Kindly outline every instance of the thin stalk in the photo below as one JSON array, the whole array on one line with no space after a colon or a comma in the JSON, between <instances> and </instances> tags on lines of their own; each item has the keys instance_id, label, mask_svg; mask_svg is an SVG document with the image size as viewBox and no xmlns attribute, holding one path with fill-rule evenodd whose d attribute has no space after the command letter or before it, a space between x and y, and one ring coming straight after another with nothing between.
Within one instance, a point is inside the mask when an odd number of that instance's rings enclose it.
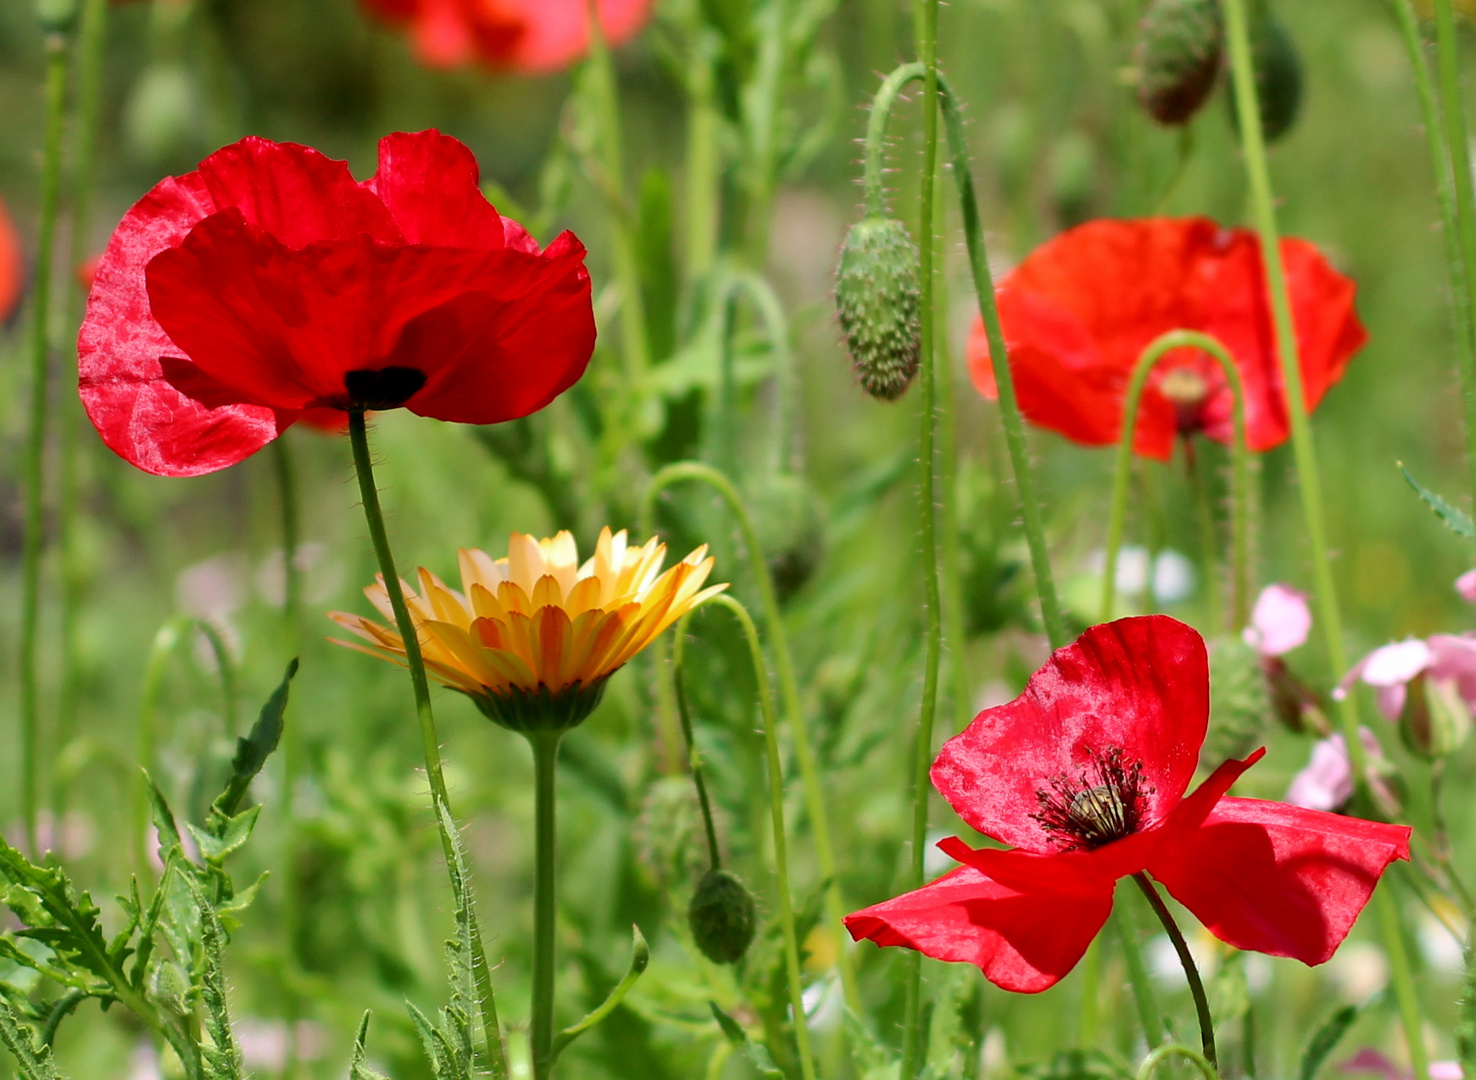
<instances>
[{"instance_id":1,"label":"thin stalk","mask_svg":"<svg viewBox=\"0 0 1476 1080\"><path fill-rule=\"evenodd\" d=\"M385 587L402 641L410 674L427 774L435 806L444 806L448 817L452 814L441 763L440 749L418 635L409 613L387 535L372 468L365 412L361 409L349 410L349 432L353 459L364 512ZM494 1077L505 1080L508 1073L490 975L477 918L469 906L468 910L473 952L472 958L485 1036L485 1053ZM455 841L443 828L439 829L448 868L455 863Z\"/></svg>"},{"instance_id":2,"label":"thin stalk","mask_svg":"<svg viewBox=\"0 0 1476 1080\"><path fill-rule=\"evenodd\" d=\"M909 888L918 889L926 883L925 864L930 785L929 778L942 646L941 591L937 537L936 446L937 442L934 285L935 267L934 199L939 137L937 43L938 0L914 0L919 60L923 68L924 143L919 196L918 246L920 283L919 460L919 523L925 607L925 659L921 701L914 745L914 762L909 784L913 810ZM922 955L914 951L907 958L901 1065L901 1080L911 1080L921 1068L926 1042L922 1012Z\"/></svg>"},{"instance_id":3,"label":"thin stalk","mask_svg":"<svg viewBox=\"0 0 1476 1080\"><path fill-rule=\"evenodd\" d=\"M1133 994L1146 1044L1151 1050L1163 1040L1164 1026L1153 995L1152 986L1133 927L1127 913L1121 905L1114 905L1112 922L1123 948Z\"/></svg>"},{"instance_id":4,"label":"thin stalk","mask_svg":"<svg viewBox=\"0 0 1476 1080\"><path fill-rule=\"evenodd\" d=\"M1461 219L1458 213L1452 173L1452 158L1449 154L1446 139L1448 133L1459 134L1464 125L1459 108L1460 97L1452 99L1457 115L1448 126L1441 112L1442 105L1437 96L1426 53L1426 48L1412 0L1391 0L1414 77L1441 216L1442 234L1451 281L1451 296L1466 430L1468 434L1467 466L1471 471L1472 497L1476 500L1476 451L1469 445L1476 430L1476 338L1473 334L1472 311L1474 302L1472 277L1467 271ZM1467 169L1467 192L1469 196L1469 173Z\"/></svg>"},{"instance_id":5,"label":"thin stalk","mask_svg":"<svg viewBox=\"0 0 1476 1080\"><path fill-rule=\"evenodd\" d=\"M683 663L686 631L692 614L690 610L680 618L674 629L674 643L672 647L672 681L675 699L687 750L689 766L698 796L707 840L711 870L721 869L721 855L710 801L700 756L697 750L690 712L685 692Z\"/></svg>"},{"instance_id":6,"label":"thin stalk","mask_svg":"<svg viewBox=\"0 0 1476 1080\"><path fill-rule=\"evenodd\" d=\"M839 886L824 793L805 721L799 689L782 614L763 552L750 515L732 482L718 470L699 462L677 462L658 471L645 491L639 518L643 534L650 535L654 530L654 507L661 490L680 481L704 482L719 494L735 518L748 554L775 662L781 697L792 738L814 840L816 862L822 879L829 881L825 898L827 927L835 937L837 962L846 1004L854 1010L860 1010L860 997L846 941L840 936L845 907Z\"/></svg>"},{"instance_id":7,"label":"thin stalk","mask_svg":"<svg viewBox=\"0 0 1476 1080\"><path fill-rule=\"evenodd\" d=\"M552 1073L551 1051L553 1039L555 972L556 877L556 778L558 751L562 732L528 732L527 737L533 755L535 778L535 868L532 1002L530 1036L534 1080L546 1080Z\"/></svg>"},{"instance_id":8,"label":"thin stalk","mask_svg":"<svg viewBox=\"0 0 1476 1080\"><path fill-rule=\"evenodd\" d=\"M650 363L648 331L639 269L625 188L618 87L610 51L599 14L598 0L588 0L589 44L589 66L598 132L600 161L609 187L607 195L614 204L610 218L612 229L612 255L616 279L620 288L622 360L628 380L636 380L643 376Z\"/></svg>"},{"instance_id":9,"label":"thin stalk","mask_svg":"<svg viewBox=\"0 0 1476 1080\"><path fill-rule=\"evenodd\" d=\"M1185 973L1196 1010L1204 1056L1213 1068L1218 1069L1214 1030L1206 992L1196 964L1184 938L1169 910L1146 873L1140 872L1133 875L1133 879L1149 903L1172 943Z\"/></svg>"},{"instance_id":10,"label":"thin stalk","mask_svg":"<svg viewBox=\"0 0 1476 1080\"><path fill-rule=\"evenodd\" d=\"M80 698L77 624L85 573L77 539L80 500L79 453L82 420L80 402L74 394L64 392L58 419L58 544L61 565L60 646L61 680L57 720L57 753L65 748L75 723ZM103 48L109 0L84 0L79 23L75 61L76 82L73 161L69 185L71 200L71 243L70 268L75 271L89 254L92 189L101 98ZM80 323L85 289L73 288L69 327ZM58 819L64 810L66 794L61 784L53 779L53 805Z\"/></svg>"},{"instance_id":11,"label":"thin stalk","mask_svg":"<svg viewBox=\"0 0 1476 1080\"><path fill-rule=\"evenodd\" d=\"M1186 440L1185 445L1187 473L1195 506L1195 514L1200 535L1201 559L1205 581L1209 626L1213 634L1219 635L1224 629L1218 570L1219 558L1219 546L1211 493L1211 478L1206 475L1208 464L1191 441ZM1149 576L1153 574L1153 566L1149 565Z\"/></svg>"},{"instance_id":12,"label":"thin stalk","mask_svg":"<svg viewBox=\"0 0 1476 1080\"><path fill-rule=\"evenodd\" d=\"M941 566L943 603L944 639L948 643L953 718L955 730L963 729L971 717L971 685L965 662L967 641L964 592L960 564L960 527L957 508L957 480L959 453L955 400L956 388L953 358L948 333L935 334L936 384L938 408L938 449L939 523L941 530ZM936 310L950 311L946 268L941 268L934 282ZM945 232L944 203L939 199L935 216L938 236Z\"/></svg>"},{"instance_id":13,"label":"thin stalk","mask_svg":"<svg viewBox=\"0 0 1476 1080\"><path fill-rule=\"evenodd\" d=\"M1123 535L1137 416L1143 391L1152 368L1171 351L1178 348L1197 348L1209 354L1219 365L1232 392L1234 437L1232 448L1232 626L1237 628L1245 624L1249 590L1248 513L1249 497L1249 453L1247 448L1243 382L1233 359L1217 338L1191 330L1173 330L1159 336L1144 349L1133 371L1124 401L1122 429L1117 450L1104 564L1103 598L1100 618L1112 619L1115 604L1116 566Z\"/></svg>"},{"instance_id":14,"label":"thin stalk","mask_svg":"<svg viewBox=\"0 0 1476 1080\"><path fill-rule=\"evenodd\" d=\"M179 640L184 621L175 617L161 626L154 636L146 662L135 737L138 767L145 773L154 772L154 749L157 743L157 706L165 665ZM141 881L151 880L152 874L146 843L151 817L148 790L149 778L140 774L135 785L131 833L134 876Z\"/></svg>"},{"instance_id":15,"label":"thin stalk","mask_svg":"<svg viewBox=\"0 0 1476 1080\"><path fill-rule=\"evenodd\" d=\"M764 11L753 84L748 88L744 111L749 140L750 160L746 221L748 262L752 268L761 269L767 260L770 210L776 179L777 150L775 146L782 88L787 65L790 0L768 0Z\"/></svg>"},{"instance_id":16,"label":"thin stalk","mask_svg":"<svg viewBox=\"0 0 1476 1080\"><path fill-rule=\"evenodd\" d=\"M20 647L20 777L22 813L27 843L33 854L37 848L39 705L37 666L41 564L44 542L44 488L43 462L47 436L50 363L49 340L54 247L62 183L62 143L70 46L64 33L46 33L45 128L41 184L40 227L34 277L31 319L31 396L25 466L26 509L24 526Z\"/></svg>"},{"instance_id":17,"label":"thin stalk","mask_svg":"<svg viewBox=\"0 0 1476 1080\"><path fill-rule=\"evenodd\" d=\"M1471 470L1472 497L1476 499L1476 354L1469 323L1476 308L1476 208L1467 128L1461 91L1460 68L1453 9L1450 0L1435 0L1437 58L1446 152L1452 183L1459 267L1464 286L1467 338L1458 351L1466 425L1467 466Z\"/></svg>"},{"instance_id":18,"label":"thin stalk","mask_svg":"<svg viewBox=\"0 0 1476 1080\"><path fill-rule=\"evenodd\" d=\"M1219 1073L1212 1061L1208 1060L1198 1052L1185 1045L1175 1043L1161 1046L1145 1057L1136 1074L1136 1080L1149 1080L1160 1064L1172 1057L1181 1057L1194 1066L1205 1080L1219 1080Z\"/></svg>"},{"instance_id":19,"label":"thin stalk","mask_svg":"<svg viewBox=\"0 0 1476 1080\"><path fill-rule=\"evenodd\" d=\"M1089 945L1081 963L1080 975L1081 995L1078 1023L1078 1044L1084 1048L1092 1048L1097 1040L1099 1024L1098 991L1102 973L1102 950L1105 941L1100 934Z\"/></svg>"},{"instance_id":20,"label":"thin stalk","mask_svg":"<svg viewBox=\"0 0 1476 1080\"><path fill-rule=\"evenodd\" d=\"M1323 629L1330 663L1335 673L1347 670L1339 606L1333 583L1325 535L1320 479L1302 384L1298 348L1277 227L1255 84L1245 0L1224 0L1234 90L1248 176L1275 325L1279 362L1286 390L1293 445ZM1375 890L1374 904L1390 963L1392 979L1416 1080L1428 1080L1428 1064L1416 995L1397 909L1386 890ZM1359 788L1367 792L1367 755L1360 737L1355 696L1347 695L1339 705L1338 716ZM1454 45L1449 0L1437 0L1437 27L1443 22L1448 32L1444 36L1452 62ZM1446 112L1448 125L1453 112L1464 126L1457 99ZM1476 273L1476 263L1467 257L1466 274ZM1468 164L1463 138L1457 158ZM1469 190L1469 170L1455 164L1457 177L1465 171ZM1451 80L1458 90L1455 70L1450 71ZM1457 178L1458 207L1462 186ZM1462 252L1468 250L1463 229Z\"/></svg>"},{"instance_id":21,"label":"thin stalk","mask_svg":"<svg viewBox=\"0 0 1476 1080\"><path fill-rule=\"evenodd\" d=\"M713 31L702 29L693 44L694 59L689 71L687 85L688 111L686 155L686 250L684 262L689 290L698 283L706 280L713 270L718 238L720 171L721 158L718 141L721 119L715 102L716 82L713 57L717 49Z\"/></svg>"},{"instance_id":22,"label":"thin stalk","mask_svg":"<svg viewBox=\"0 0 1476 1080\"><path fill-rule=\"evenodd\" d=\"M771 698L771 691L761 643L753 620L741 603L728 594L717 594L708 603L727 608L737 619L747 640L757 682L762 715L769 777L769 799L781 927L784 937L785 963L797 1048L803 1080L815 1080L815 1069L804 1007L798 942L790 889L784 814L784 780L778 746L777 725Z\"/></svg>"}]
</instances>

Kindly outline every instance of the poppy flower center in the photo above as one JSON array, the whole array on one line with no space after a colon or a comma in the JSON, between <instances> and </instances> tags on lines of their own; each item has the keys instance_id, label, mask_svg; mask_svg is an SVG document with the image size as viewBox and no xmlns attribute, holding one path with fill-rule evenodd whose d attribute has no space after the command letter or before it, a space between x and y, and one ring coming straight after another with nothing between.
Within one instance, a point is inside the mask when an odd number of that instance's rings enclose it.
<instances>
[{"instance_id":1,"label":"poppy flower center","mask_svg":"<svg viewBox=\"0 0 1476 1080\"><path fill-rule=\"evenodd\" d=\"M1175 367L1166 372L1156 388L1175 408L1178 431L1182 434L1190 434L1200 427L1199 416L1201 408L1211 395L1208 381L1200 374L1187 368Z\"/></svg>"},{"instance_id":2,"label":"poppy flower center","mask_svg":"<svg viewBox=\"0 0 1476 1080\"><path fill-rule=\"evenodd\" d=\"M426 384L426 375L418 369L399 366L391 366L379 369L358 369L345 372L344 379L347 400L340 407L378 411L401 407Z\"/></svg>"},{"instance_id":3,"label":"poppy flower center","mask_svg":"<svg viewBox=\"0 0 1476 1080\"><path fill-rule=\"evenodd\" d=\"M1063 773L1049 779L1047 788L1037 790L1038 812L1030 816L1065 850L1099 848L1138 831L1144 815L1146 799L1154 790L1143 781L1141 760L1125 764L1121 748L1112 748L1105 753L1091 751L1087 761L1074 776Z\"/></svg>"}]
</instances>

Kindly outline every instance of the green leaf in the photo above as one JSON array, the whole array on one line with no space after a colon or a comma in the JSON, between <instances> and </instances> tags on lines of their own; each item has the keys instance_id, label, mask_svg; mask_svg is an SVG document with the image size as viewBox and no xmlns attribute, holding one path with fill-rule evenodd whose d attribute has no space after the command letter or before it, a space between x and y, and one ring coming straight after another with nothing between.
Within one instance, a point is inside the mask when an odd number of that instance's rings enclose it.
<instances>
[{"instance_id":1,"label":"green leaf","mask_svg":"<svg viewBox=\"0 0 1476 1080\"><path fill-rule=\"evenodd\" d=\"M631 960L626 974L600 1005L589 1013L578 1023L560 1032L553 1041L550 1053L549 1064L556 1060L561 1052L581 1034L598 1024L614 1011L647 968L649 961L649 946L638 926L632 924L633 939Z\"/></svg>"},{"instance_id":2,"label":"green leaf","mask_svg":"<svg viewBox=\"0 0 1476 1080\"><path fill-rule=\"evenodd\" d=\"M204 1048L203 1055L209 1080L241 1080L243 1067L239 1051L235 1044L230 1022L223 962L225 935L215 911L197 882L187 877L197 907L200 932L200 958L194 981L204 1008L203 1027L212 1044Z\"/></svg>"},{"instance_id":3,"label":"green leaf","mask_svg":"<svg viewBox=\"0 0 1476 1080\"><path fill-rule=\"evenodd\" d=\"M1406 481L1421 499L1425 502L1450 530L1467 539L1476 539L1476 525L1468 515L1446 502L1442 497L1426 488L1416 481L1403 463L1399 461L1398 465Z\"/></svg>"},{"instance_id":4,"label":"green leaf","mask_svg":"<svg viewBox=\"0 0 1476 1080\"><path fill-rule=\"evenodd\" d=\"M50 1050L37 1040L31 1029L21 1021L9 1003L0 998L0 1041L13 1056L22 1080L62 1080L53 1062Z\"/></svg>"},{"instance_id":5,"label":"green leaf","mask_svg":"<svg viewBox=\"0 0 1476 1080\"><path fill-rule=\"evenodd\" d=\"M225 790L213 805L207 827L221 836L237 814L251 782L261 770L270 755L277 748L284 726L284 714L288 703L290 683L298 670L299 662L295 657L288 665L282 681L269 698L247 736L237 740L236 752L232 762L232 776Z\"/></svg>"},{"instance_id":6,"label":"green leaf","mask_svg":"<svg viewBox=\"0 0 1476 1080\"><path fill-rule=\"evenodd\" d=\"M1339 1009L1313 1033L1302 1054L1299 1071L1299 1080L1313 1080L1320 1068L1358 1016L1359 1010L1356 1006L1348 1005Z\"/></svg>"},{"instance_id":7,"label":"green leaf","mask_svg":"<svg viewBox=\"0 0 1476 1080\"><path fill-rule=\"evenodd\" d=\"M1464 1076L1476 1077L1476 945L1468 941L1465 953L1465 972L1462 991L1458 1004L1457 1022L1455 1029L1455 1041Z\"/></svg>"},{"instance_id":8,"label":"green leaf","mask_svg":"<svg viewBox=\"0 0 1476 1080\"><path fill-rule=\"evenodd\" d=\"M847 1006L844 1015L844 1026L858 1080L896 1080L900 1066L900 1060L897 1054L879 1041L866 1023Z\"/></svg>"},{"instance_id":9,"label":"green leaf","mask_svg":"<svg viewBox=\"0 0 1476 1080\"><path fill-rule=\"evenodd\" d=\"M713 1001L709 1001L709 1008L725 1035L734 1046L746 1050L755 1069L763 1080L783 1080L783 1074L777 1067L767 1049L763 1046L750 1040L745 1030L733 1017L724 1011Z\"/></svg>"},{"instance_id":10,"label":"green leaf","mask_svg":"<svg viewBox=\"0 0 1476 1080\"><path fill-rule=\"evenodd\" d=\"M186 827L196 842L202 858L209 862L219 864L244 845L250 836L262 809L258 804L230 818L212 816L212 824L203 829L187 822Z\"/></svg>"},{"instance_id":11,"label":"green leaf","mask_svg":"<svg viewBox=\"0 0 1476 1080\"><path fill-rule=\"evenodd\" d=\"M350 1064L348 1080L389 1080L389 1078L369 1067L366 1060L366 1042L371 1013L366 1010L359 1027Z\"/></svg>"}]
</instances>

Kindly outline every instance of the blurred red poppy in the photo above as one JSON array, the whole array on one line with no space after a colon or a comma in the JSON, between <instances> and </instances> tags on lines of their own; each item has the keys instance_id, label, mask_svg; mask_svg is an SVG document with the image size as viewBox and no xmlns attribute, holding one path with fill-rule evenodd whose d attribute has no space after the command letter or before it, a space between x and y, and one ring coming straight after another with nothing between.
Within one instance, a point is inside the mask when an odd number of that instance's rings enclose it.
<instances>
[{"instance_id":1,"label":"blurred red poppy","mask_svg":"<svg viewBox=\"0 0 1476 1080\"><path fill-rule=\"evenodd\" d=\"M17 308L23 289L25 270L24 253L20 238L3 200L0 200L0 321L7 319Z\"/></svg>"},{"instance_id":2,"label":"blurred red poppy","mask_svg":"<svg viewBox=\"0 0 1476 1080\"><path fill-rule=\"evenodd\" d=\"M457 140L432 132L389 135L380 142L378 173L358 184L345 165L306 147L250 138L214 153L194 173L164 180L130 210L116 230L98 267L79 341L81 395L89 415L108 446L137 466L159 475L197 475L229 466L259 449L307 411L400 408L440 420L480 424L510 420L539 410L581 377L593 349L595 330L583 245L568 232L542 250L520 225L499 215L480 193L476 161Z\"/></svg>"},{"instance_id":3,"label":"blurred red poppy","mask_svg":"<svg viewBox=\"0 0 1476 1080\"><path fill-rule=\"evenodd\" d=\"M997 300L1020 407L1029 421L1091 446L1118 442L1127 382L1143 349L1161 334L1174 329L1199 330L1220 340L1235 360L1245 386L1248 445L1255 451L1269 450L1289 437L1289 423L1256 234L1246 229L1226 229L1205 218L1093 221L1061 234L1037 249L998 285ZM1317 405L1368 337L1354 309L1355 283L1333 269L1312 244L1298 239L1283 239L1282 246L1298 336L1305 399L1309 410ZM1171 457L1175 436L1198 432L1227 445L1233 440L1232 395L1216 362L1198 349L1178 349L1157 364L1143 393L1134 441L1137 453L1164 460ZM997 395L982 319L975 318L967 355L975 386L988 399Z\"/></svg>"},{"instance_id":4,"label":"blurred red poppy","mask_svg":"<svg viewBox=\"0 0 1476 1080\"><path fill-rule=\"evenodd\" d=\"M1225 763L1186 798L1208 724L1209 682L1205 645L1194 629L1165 616L1147 616L1096 626L1052 656L1013 703L985 710L960 734L946 743L931 770L932 782L969 826L1012 848L975 851L959 838L942 841L940 848L964 865L923 888L850 915L844 921L854 938L913 948L939 960L974 962L994 984L1019 993L1045 990L1071 970L1108 917L1117 878L1147 871L1220 939L1238 948L1320 964L1334 954L1391 861L1408 858L1410 829L1259 800L1225 797L1235 780L1265 752Z\"/></svg>"},{"instance_id":5,"label":"blurred red poppy","mask_svg":"<svg viewBox=\"0 0 1476 1080\"><path fill-rule=\"evenodd\" d=\"M363 0L365 8L389 22L407 25L418 60L434 68L451 68L475 62L491 67L533 75L562 70L583 57L588 49L588 0ZM618 46L636 35L649 18L653 0L597 0L606 41Z\"/></svg>"}]
</instances>

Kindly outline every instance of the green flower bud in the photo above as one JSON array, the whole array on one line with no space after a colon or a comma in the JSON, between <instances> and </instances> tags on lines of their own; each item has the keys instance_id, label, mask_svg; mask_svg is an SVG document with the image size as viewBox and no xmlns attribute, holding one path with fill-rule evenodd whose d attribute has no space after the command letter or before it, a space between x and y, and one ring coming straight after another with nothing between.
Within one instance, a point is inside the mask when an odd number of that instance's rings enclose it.
<instances>
[{"instance_id":1,"label":"green flower bud","mask_svg":"<svg viewBox=\"0 0 1476 1080\"><path fill-rule=\"evenodd\" d=\"M66 34L71 30L77 19L79 6L77 0L37 0L36 11L43 34Z\"/></svg>"},{"instance_id":2,"label":"green flower bud","mask_svg":"<svg viewBox=\"0 0 1476 1080\"><path fill-rule=\"evenodd\" d=\"M1212 641L1209 650L1211 697L1210 724L1202 755L1203 760L1216 764L1228 758L1240 758L1264 741L1270 710L1266 681L1261 671L1261 660L1257 652L1238 637L1224 637Z\"/></svg>"},{"instance_id":3,"label":"green flower bud","mask_svg":"<svg viewBox=\"0 0 1476 1080\"><path fill-rule=\"evenodd\" d=\"M1268 12L1252 25L1252 54L1257 94L1264 138L1268 144L1276 142L1291 129L1299 115L1303 94L1303 76L1301 59L1295 43L1283 24ZM1238 131L1239 121L1233 94L1228 94L1232 123Z\"/></svg>"},{"instance_id":4,"label":"green flower bud","mask_svg":"<svg viewBox=\"0 0 1476 1080\"><path fill-rule=\"evenodd\" d=\"M733 875L715 867L707 872L697 886L688 910L688 922L695 941L702 953L714 963L731 964L743 957L754 937L757 919L754 899L744 885Z\"/></svg>"},{"instance_id":5,"label":"green flower bud","mask_svg":"<svg viewBox=\"0 0 1476 1080\"><path fill-rule=\"evenodd\" d=\"M750 495L750 505L759 539L779 598L784 600L796 593L810 578L823 558L825 549L825 524L816 493L801 476L781 472L764 479Z\"/></svg>"},{"instance_id":6,"label":"green flower bud","mask_svg":"<svg viewBox=\"0 0 1476 1080\"><path fill-rule=\"evenodd\" d=\"M917 251L901 221L870 216L852 227L843 245L837 274L836 299L839 319L857 378L865 392L880 400L895 400L901 397L918 371L921 351L920 276Z\"/></svg>"},{"instance_id":7,"label":"green flower bud","mask_svg":"<svg viewBox=\"0 0 1476 1080\"><path fill-rule=\"evenodd\" d=\"M1401 739L1412 753L1428 761L1441 759L1459 748L1469 734L1472 722L1470 710L1460 695L1458 686L1453 679L1435 680L1422 673L1407 684L1405 703L1398 722Z\"/></svg>"},{"instance_id":8,"label":"green flower bud","mask_svg":"<svg viewBox=\"0 0 1476 1080\"><path fill-rule=\"evenodd\" d=\"M1147 114L1161 125L1183 126L1199 111L1214 87L1221 63L1224 43L1224 27L1218 0L1154 0L1141 22L1134 56L1139 72L1138 100Z\"/></svg>"}]
</instances>

